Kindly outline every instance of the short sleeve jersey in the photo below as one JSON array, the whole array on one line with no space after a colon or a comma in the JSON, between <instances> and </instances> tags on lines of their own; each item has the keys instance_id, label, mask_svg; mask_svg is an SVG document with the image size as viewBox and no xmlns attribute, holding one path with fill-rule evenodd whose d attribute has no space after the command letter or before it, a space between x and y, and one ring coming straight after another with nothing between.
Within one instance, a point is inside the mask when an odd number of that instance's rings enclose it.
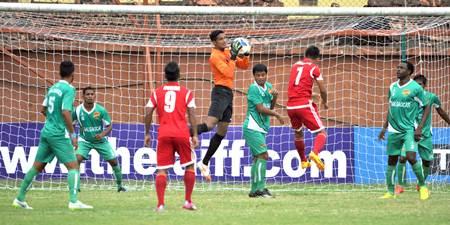
<instances>
[{"instance_id":1,"label":"short sleeve jersey","mask_svg":"<svg viewBox=\"0 0 450 225\"><path fill-rule=\"evenodd\" d=\"M49 88L42 105L46 107L46 119L44 127L42 131L44 134L52 136L62 136L69 137L63 117L62 112L65 111L73 111L73 104L76 92L76 89L65 80L61 80Z\"/></svg>"},{"instance_id":2,"label":"short sleeve jersey","mask_svg":"<svg viewBox=\"0 0 450 225\"><path fill-rule=\"evenodd\" d=\"M391 84L389 91L388 97L389 103L389 113L388 117L389 127L388 127L390 132L399 133L403 133L407 131L411 131L415 129L418 125L416 121L420 110L424 105L425 101L425 97L423 88L416 82L413 80L411 80L405 84L401 86L398 81Z\"/></svg>"},{"instance_id":3,"label":"short sleeve jersey","mask_svg":"<svg viewBox=\"0 0 450 225\"><path fill-rule=\"evenodd\" d=\"M290 73L290 77L288 87L288 97L287 108L291 107L307 105L312 102L312 91L313 85L315 80L323 80L319 67L311 61L311 59L306 58L301 61L299 61L293 65Z\"/></svg>"},{"instance_id":4,"label":"short sleeve jersey","mask_svg":"<svg viewBox=\"0 0 450 225\"><path fill-rule=\"evenodd\" d=\"M270 116L260 113L256 109L256 105L261 104L266 108L270 108L273 97L270 92L272 88L272 84L268 82L265 83L264 87L262 87L255 82L250 85L248 92L247 99L248 104L247 105L247 109L246 118L244 122L244 128L264 133L268 132L270 125Z\"/></svg>"},{"instance_id":5,"label":"short sleeve jersey","mask_svg":"<svg viewBox=\"0 0 450 225\"><path fill-rule=\"evenodd\" d=\"M193 93L185 87L179 85L178 82L168 82L154 91L150 97L146 107L156 108L159 119L158 138L165 137L189 137L190 135L186 117L187 108L196 108Z\"/></svg>"},{"instance_id":6,"label":"short sleeve jersey","mask_svg":"<svg viewBox=\"0 0 450 225\"><path fill-rule=\"evenodd\" d=\"M80 129L80 141L85 141L93 143L102 143L107 141L106 136L99 140L94 137L102 132L103 132L104 128L111 124L111 119L106 109L101 105L95 102L93 108L89 111L86 110L83 104L79 105L72 114L72 118L74 122L78 122Z\"/></svg>"}]
</instances>

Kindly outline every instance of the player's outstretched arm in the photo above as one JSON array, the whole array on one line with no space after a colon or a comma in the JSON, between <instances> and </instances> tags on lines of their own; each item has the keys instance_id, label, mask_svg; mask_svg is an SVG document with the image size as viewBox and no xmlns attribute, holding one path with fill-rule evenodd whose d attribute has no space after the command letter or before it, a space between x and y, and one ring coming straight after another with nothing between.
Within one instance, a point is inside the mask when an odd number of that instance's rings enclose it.
<instances>
[{"instance_id":1,"label":"player's outstretched arm","mask_svg":"<svg viewBox=\"0 0 450 225\"><path fill-rule=\"evenodd\" d=\"M281 115L275 111L267 108L262 105L264 104L257 104L256 106L256 110L260 113L265 114L271 116L273 116L277 118L281 124L284 124L284 121Z\"/></svg>"},{"instance_id":2,"label":"player's outstretched arm","mask_svg":"<svg viewBox=\"0 0 450 225\"><path fill-rule=\"evenodd\" d=\"M446 111L442 109L442 106L438 108L436 108L436 110L442 119L448 123L449 126L450 124L450 120L449 116Z\"/></svg>"},{"instance_id":3,"label":"player's outstretched arm","mask_svg":"<svg viewBox=\"0 0 450 225\"><path fill-rule=\"evenodd\" d=\"M154 109L153 107L146 107L145 118L144 117L145 130L145 134L144 145L147 147L151 146L150 145L151 138L150 133L149 133L152 121L152 120Z\"/></svg>"},{"instance_id":4,"label":"player's outstretched arm","mask_svg":"<svg viewBox=\"0 0 450 225\"><path fill-rule=\"evenodd\" d=\"M320 94L322 101L323 106L324 104L325 109L328 109L327 100L327 92L324 81L322 80L316 80L317 83L319 88Z\"/></svg>"},{"instance_id":5,"label":"player's outstretched arm","mask_svg":"<svg viewBox=\"0 0 450 225\"><path fill-rule=\"evenodd\" d=\"M193 107L188 107L187 110L189 122L191 125L193 134L192 139L192 147L194 148L198 147L199 142L198 138L197 125L197 121L195 112L195 108Z\"/></svg>"}]
</instances>

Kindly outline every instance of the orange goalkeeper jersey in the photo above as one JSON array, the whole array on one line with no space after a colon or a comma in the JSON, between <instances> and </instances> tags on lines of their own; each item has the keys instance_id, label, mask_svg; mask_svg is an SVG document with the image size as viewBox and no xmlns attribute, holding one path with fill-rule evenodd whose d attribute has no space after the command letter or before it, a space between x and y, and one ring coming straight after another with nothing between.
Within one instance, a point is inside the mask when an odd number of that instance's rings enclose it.
<instances>
[{"instance_id":1,"label":"orange goalkeeper jersey","mask_svg":"<svg viewBox=\"0 0 450 225\"><path fill-rule=\"evenodd\" d=\"M213 75L215 85L219 85L227 87L231 89L233 88L234 74L235 66L241 69L248 69L250 64L248 55L242 58L238 57L235 61L230 59L231 56L230 49L226 49L223 51L213 48L210 56L209 61Z\"/></svg>"}]
</instances>

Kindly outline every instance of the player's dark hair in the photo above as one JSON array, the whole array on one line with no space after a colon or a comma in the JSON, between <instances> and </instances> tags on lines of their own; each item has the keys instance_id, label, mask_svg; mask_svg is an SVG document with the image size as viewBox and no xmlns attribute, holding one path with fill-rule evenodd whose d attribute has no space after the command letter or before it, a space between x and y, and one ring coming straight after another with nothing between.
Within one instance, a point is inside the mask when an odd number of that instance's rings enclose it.
<instances>
[{"instance_id":1,"label":"player's dark hair","mask_svg":"<svg viewBox=\"0 0 450 225\"><path fill-rule=\"evenodd\" d=\"M209 35L209 36L211 40L212 41L216 41L218 36L223 33L225 32L222 30L216 30L212 31Z\"/></svg>"},{"instance_id":2,"label":"player's dark hair","mask_svg":"<svg viewBox=\"0 0 450 225\"><path fill-rule=\"evenodd\" d=\"M60 76L63 78L68 77L74 73L75 68L74 64L70 61L62 61L60 65Z\"/></svg>"},{"instance_id":3,"label":"player's dark hair","mask_svg":"<svg viewBox=\"0 0 450 225\"><path fill-rule=\"evenodd\" d=\"M165 72L165 77L167 81L177 81L179 78L180 74L180 70L178 64L175 62L174 61L167 63L164 70Z\"/></svg>"},{"instance_id":4,"label":"player's dark hair","mask_svg":"<svg viewBox=\"0 0 450 225\"><path fill-rule=\"evenodd\" d=\"M256 64L253 68L253 75L255 75L255 73L259 72L263 72L267 73L268 72L267 67L266 65L262 64Z\"/></svg>"},{"instance_id":5,"label":"player's dark hair","mask_svg":"<svg viewBox=\"0 0 450 225\"><path fill-rule=\"evenodd\" d=\"M310 46L306 49L305 53L305 57L313 59L316 59L320 57L320 52L319 48L313 45L314 46Z\"/></svg>"},{"instance_id":6,"label":"player's dark hair","mask_svg":"<svg viewBox=\"0 0 450 225\"><path fill-rule=\"evenodd\" d=\"M95 94L95 89L93 87L89 86L88 86L84 88L83 87L82 94L85 95L88 90L93 90Z\"/></svg>"},{"instance_id":7,"label":"player's dark hair","mask_svg":"<svg viewBox=\"0 0 450 225\"><path fill-rule=\"evenodd\" d=\"M414 64L412 64L412 63L408 61L404 61L405 64L406 62L407 68L410 72L409 76L410 75L413 74L415 69Z\"/></svg>"},{"instance_id":8,"label":"player's dark hair","mask_svg":"<svg viewBox=\"0 0 450 225\"><path fill-rule=\"evenodd\" d=\"M416 75L413 79L416 81L420 80L425 86L427 83L427 79L424 75L420 74Z\"/></svg>"}]
</instances>

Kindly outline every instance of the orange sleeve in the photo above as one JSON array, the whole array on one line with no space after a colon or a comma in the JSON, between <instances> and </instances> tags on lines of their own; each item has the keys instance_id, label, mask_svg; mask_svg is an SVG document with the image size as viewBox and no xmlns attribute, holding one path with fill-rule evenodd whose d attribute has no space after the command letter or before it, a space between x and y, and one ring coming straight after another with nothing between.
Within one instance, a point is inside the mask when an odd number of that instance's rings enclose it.
<instances>
[{"instance_id":1,"label":"orange sleeve","mask_svg":"<svg viewBox=\"0 0 450 225\"><path fill-rule=\"evenodd\" d=\"M222 62L221 58L213 54L210 58L210 63L217 69L220 74L214 74L214 76L221 76L229 78L233 78L234 62L231 62L230 65L227 65L223 60Z\"/></svg>"},{"instance_id":2,"label":"orange sleeve","mask_svg":"<svg viewBox=\"0 0 450 225\"><path fill-rule=\"evenodd\" d=\"M243 58L237 57L236 62L236 66L241 69L248 69L250 65L250 63L249 56L244 56Z\"/></svg>"}]
</instances>

